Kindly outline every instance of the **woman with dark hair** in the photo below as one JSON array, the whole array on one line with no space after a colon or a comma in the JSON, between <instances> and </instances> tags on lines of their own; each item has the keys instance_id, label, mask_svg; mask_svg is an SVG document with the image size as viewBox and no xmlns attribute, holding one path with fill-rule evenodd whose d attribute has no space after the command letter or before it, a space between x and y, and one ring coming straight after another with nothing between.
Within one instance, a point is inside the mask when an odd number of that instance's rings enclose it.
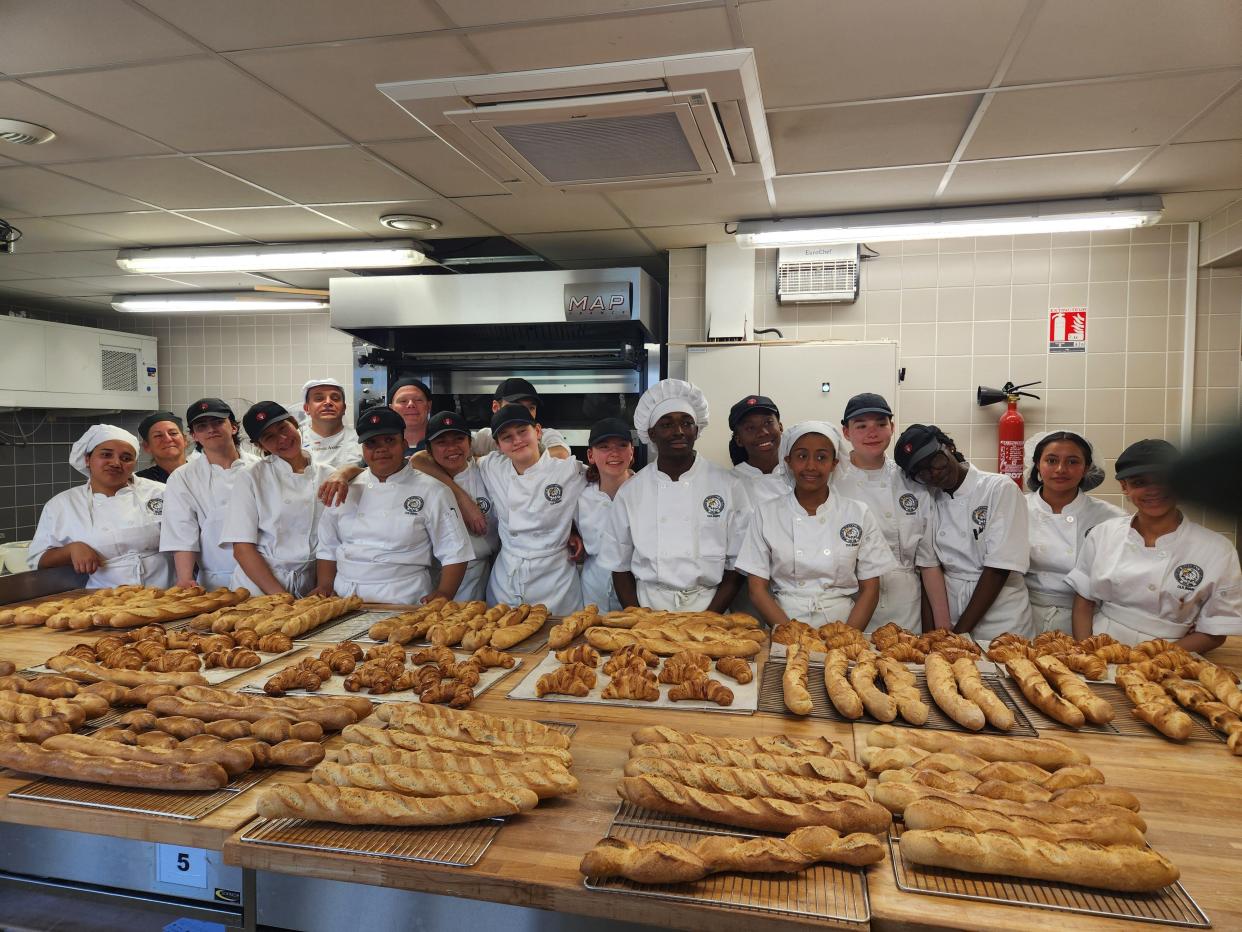
<instances>
[{"instance_id":1,"label":"woman with dark hair","mask_svg":"<svg viewBox=\"0 0 1242 932\"><path fill-rule=\"evenodd\" d=\"M943 566L954 630L986 642L1006 631L1030 638L1035 633L1024 576L1030 564L1029 514L1017 485L1007 476L979 471L958 452L954 441L934 425L913 424L898 438L894 457L907 476L932 490L936 554Z\"/></svg>"},{"instance_id":2,"label":"woman with dark hair","mask_svg":"<svg viewBox=\"0 0 1242 932\"><path fill-rule=\"evenodd\" d=\"M576 522L585 553L581 574L581 580L584 604L595 604L601 612L621 610L622 606L616 594L611 572L599 559L611 527L611 509L617 493L633 474L634 447L630 425L620 418L609 417L594 423L590 432L587 453L589 464L585 474L587 484L578 500Z\"/></svg>"},{"instance_id":3,"label":"woman with dark hair","mask_svg":"<svg viewBox=\"0 0 1242 932\"><path fill-rule=\"evenodd\" d=\"M1081 435L1068 431L1053 431L1038 434L1027 441L1026 448L1031 469L1027 479L1030 544L1030 564L1026 578L1036 632L1057 630L1071 635L1074 593L1065 578L1073 568L1088 532L1101 522L1124 515L1121 508L1085 494L1103 481L1105 473L1093 462L1093 446Z\"/></svg>"}]
</instances>

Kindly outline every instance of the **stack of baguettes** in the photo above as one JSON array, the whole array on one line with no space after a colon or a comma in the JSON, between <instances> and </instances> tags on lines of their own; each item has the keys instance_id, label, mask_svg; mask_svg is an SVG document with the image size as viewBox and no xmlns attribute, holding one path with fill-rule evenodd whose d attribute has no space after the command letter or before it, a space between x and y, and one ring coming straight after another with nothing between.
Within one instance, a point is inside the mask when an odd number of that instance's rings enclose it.
<instances>
[{"instance_id":1,"label":"stack of baguettes","mask_svg":"<svg viewBox=\"0 0 1242 932\"><path fill-rule=\"evenodd\" d=\"M575 794L579 783L571 772L570 738L537 722L421 704L391 703L376 713L389 727L353 724L342 732L347 744L333 752L335 759L315 767L309 784L272 786L259 797L258 812L262 816L358 825L439 826L513 815L532 809L541 799Z\"/></svg>"},{"instance_id":2,"label":"stack of baguettes","mask_svg":"<svg viewBox=\"0 0 1242 932\"><path fill-rule=\"evenodd\" d=\"M1129 791L1104 785L1104 777L1085 756L1059 741L901 729L885 725L872 730L863 758L869 770L879 776L874 798L905 822L899 848L906 862L967 872L1051 881L1125 892L1151 892L1175 882L1180 874L1174 864L1146 846L1138 801Z\"/></svg>"},{"instance_id":3,"label":"stack of baguettes","mask_svg":"<svg viewBox=\"0 0 1242 932\"><path fill-rule=\"evenodd\" d=\"M30 627L42 625L58 630L83 630L95 627L128 628L176 620L214 611L246 601L251 594L246 590L218 589L208 593L200 587L159 589L137 586L123 586L112 589L97 590L88 595L47 601L34 605L20 605L0 611L0 627L11 625Z\"/></svg>"},{"instance_id":4,"label":"stack of baguettes","mask_svg":"<svg viewBox=\"0 0 1242 932\"><path fill-rule=\"evenodd\" d=\"M575 617L581 625L588 621L594 622L581 630L588 644L597 650L611 652L630 646L639 647L661 656L670 656L690 649L714 659L726 657L751 657L758 653L768 637L755 618L742 612L723 615L704 612L668 612L639 608L632 608L597 616L581 613ZM558 631L558 643L563 642L563 631ZM569 629L576 632L577 624Z\"/></svg>"}]
</instances>

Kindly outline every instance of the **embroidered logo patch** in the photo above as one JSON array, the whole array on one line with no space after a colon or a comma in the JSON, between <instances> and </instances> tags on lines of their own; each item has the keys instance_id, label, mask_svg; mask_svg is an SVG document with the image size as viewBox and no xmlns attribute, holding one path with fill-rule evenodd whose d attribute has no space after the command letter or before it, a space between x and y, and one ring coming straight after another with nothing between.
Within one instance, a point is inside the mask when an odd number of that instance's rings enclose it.
<instances>
[{"instance_id":1,"label":"embroidered logo patch","mask_svg":"<svg viewBox=\"0 0 1242 932\"><path fill-rule=\"evenodd\" d=\"M553 483L546 486L544 490L544 498L551 504L558 504L562 501L563 495L563 487L559 484Z\"/></svg>"},{"instance_id":2,"label":"embroidered logo patch","mask_svg":"<svg viewBox=\"0 0 1242 932\"><path fill-rule=\"evenodd\" d=\"M485 516L491 513L493 505L490 499L481 496L476 498L476 503Z\"/></svg>"},{"instance_id":3,"label":"embroidered logo patch","mask_svg":"<svg viewBox=\"0 0 1242 932\"><path fill-rule=\"evenodd\" d=\"M407 514L414 515L420 513L424 506L424 501L422 497L418 496L409 496L404 503L404 509Z\"/></svg>"},{"instance_id":4,"label":"embroidered logo patch","mask_svg":"<svg viewBox=\"0 0 1242 932\"><path fill-rule=\"evenodd\" d=\"M914 452L914 447L912 443L907 442L902 448L904 453L910 454Z\"/></svg>"},{"instance_id":5,"label":"embroidered logo patch","mask_svg":"<svg viewBox=\"0 0 1242 932\"><path fill-rule=\"evenodd\" d=\"M850 523L841 527L839 534L842 540L849 546L856 547L861 542L862 530L860 525L856 523Z\"/></svg>"},{"instance_id":6,"label":"embroidered logo patch","mask_svg":"<svg viewBox=\"0 0 1242 932\"><path fill-rule=\"evenodd\" d=\"M971 518L972 522L980 531L986 528L988 516L988 506L979 506L972 511Z\"/></svg>"},{"instance_id":7,"label":"embroidered logo patch","mask_svg":"<svg viewBox=\"0 0 1242 932\"><path fill-rule=\"evenodd\" d=\"M703 506L706 513L712 517L717 517L721 515L725 507L725 501L722 495L716 494L710 494L703 501Z\"/></svg>"},{"instance_id":8,"label":"embroidered logo patch","mask_svg":"<svg viewBox=\"0 0 1242 932\"><path fill-rule=\"evenodd\" d=\"M380 420L378 415L372 415L370 419L370 423L374 424L378 424Z\"/></svg>"},{"instance_id":9,"label":"embroidered logo patch","mask_svg":"<svg viewBox=\"0 0 1242 932\"><path fill-rule=\"evenodd\" d=\"M918 507L918 499L913 493L903 493L898 500L899 505L904 512L909 515L913 515L917 513Z\"/></svg>"},{"instance_id":10,"label":"embroidered logo patch","mask_svg":"<svg viewBox=\"0 0 1242 932\"><path fill-rule=\"evenodd\" d=\"M162 498L154 498L148 500L146 504L147 507L150 512L157 515L162 515L163 509L163 502Z\"/></svg>"},{"instance_id":11,"label":"embroidered logo patch","mask_svg":"<svg viewBox=\"0 0 1242 932\"><path fill-rule=\"evenodd\" d=\"M207 402L203 402L201 403L200 404L200 410L206 410L209 408L209 404Z\"/></svg>"},{"instance_id":12,"label":"embroidered logo patch","mask_svg":"<svg viewBox=\"0 0 1242 932\"><path fill-rule=\"evenodd\" d=\"M1179 565L1174 571L1174 575L1178 588L1189 591L1193 590L1201 584L1204 578L1204 571L1200 566L1190 563Z\"/></svg>"},{"instance_id":13,"label":"embroidered logo patch","mask_svg":"<svg viewBox=\"0 0 1242 932\"><path fill-rule=\"evenodd\" d=\"M255 418L257 421L262 422L266 420L268 416L266 412L261 411L256 413Z\"/></svg>"}]
</instances>

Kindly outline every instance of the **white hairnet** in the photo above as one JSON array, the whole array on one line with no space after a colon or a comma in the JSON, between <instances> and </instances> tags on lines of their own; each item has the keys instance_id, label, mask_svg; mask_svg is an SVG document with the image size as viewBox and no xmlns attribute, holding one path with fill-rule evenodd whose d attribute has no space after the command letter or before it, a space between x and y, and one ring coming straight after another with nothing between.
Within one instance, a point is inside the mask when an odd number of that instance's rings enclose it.
<instances>
[{"instance_id":1,"label":"white hairnet","mask_svg":"<svg viewBox=\"0 0 1242 932\"><path fill-rule=\"evenodd\" d=\"M120 427L107 424L98 424L87 429L71 447L69 462L77 470L84 475L90 476L86 461L88 454L102 443L110 441L123 441L132 447L136 456L139 450L139 442L136 436Z\"/></svg>"},{"instance_id":2,"label":"white hairnet","mask_svg":"<svg viewBox=\"0 0 1242 932\"><path fill-rule=\"evenodd\" d=\"M812 420L798 423L786 429L782 434L779 452L780 463L785 464L784 477L791 486L795 484L795 478L786 461L797 440L806 434L817 433L827 437L833 446L836 457L839 460L848 455L844 448L844 439L839 428L830 422Z\"/></svg>"},{"instance_id":3,"label":"white hairnet","mask_svg":"<svg viewBox=\"0 0 1242 932\"><path fill-rule=\"evenodd\" d=\"M1092 463L1087 469L1079 486L1084 492L1094 489L1100 485L1106 477L1104 471L1094 460L1094 447L1088 439L1075 431L1055 430L1038 432L1024 442L1024 451L1025 463L1031 470L1026 481L1026 487L1036 491L1042 484L1038 478L1038 464L1035 459L1037 448L1044 439L1054 434L1069 434L1084 444Z\"/></svg>"},{"instance_id":4,"label":"white hairnet","mask_svg":"<svg viewBox=\"0 0 1242 932\"><path fill-rule=\"evenodd\" d=\"M665 379L650 387L640 398L635 408L634 423L641 443L650 443L649 430L663 415L674 412L683 412L693 416L700 431L707 427L709 422L709 406L706 398L700 389L685 380Z\"/></svg>"}]
</instances>

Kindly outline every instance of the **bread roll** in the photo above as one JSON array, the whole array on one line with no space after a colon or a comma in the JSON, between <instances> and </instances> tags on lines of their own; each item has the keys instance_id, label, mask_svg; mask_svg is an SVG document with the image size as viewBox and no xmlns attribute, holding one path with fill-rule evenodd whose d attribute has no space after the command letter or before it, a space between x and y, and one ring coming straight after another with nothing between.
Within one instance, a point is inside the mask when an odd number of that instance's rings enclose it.
<instances>
[{"instance_id":1,"label":"bread roll","mask_svg":"<svg viewBox=\"0 0 1242 932\"><path fill-rule=\"evenodd\" d=\"M813 708L807 680L809 657L809 651L799 641L788 646L785 669L782 677L783 700L787 709L797 715L809 715Z\"/></svg>"},{"instance_id":2,"label":"bread roll","mask_svg":"<svg viewBox=\"0 0 1242 932\"><path fill-rule=\"evenodd\" d=\"M975 731L982 729L987 722L982 709L974 702L964 696L960 691L951 665L945 657L938 653L928 654L925 663L926 677L929 691L937 705L954 721L965 728Z\"/></svg>"},{"instance_id":3,"label":"bread roll","mask_svg":"<svg viewBox=\"0 0 1242 932\"><path fill-rule=\"evenodd\" d=\"M993 830L1005 831L1015 835L1034 837L1050 841L1081 840L1107 845L1118 844L1142 847L1146 844L1143 835L1135 826L1116 818L1105 817L1050 823L1022 815L1011 815L986 809L966 808L948 799L935 797L926 797L912 802L904 808L903 821L906 829L960 828L974 832Z\"/></svg>"},{"instance_id":4,"label":"bread roll","mask_svg":"<svg viewBox=\"0 0 1242 932\"><path fill-rule=\"evenodd\" d=\"M1036 738L1013 738L1001 736L962 735L944 731L904 729L886 725L872 729L867 739L869 744L878 747L892 747L911 746L932 752L947 752L971 754L989 761L1028 761L1049 770L1077 764L1090 764L1090 758L1057 740Z\"/></svg>"},{"instance_id":5,"label":"bread roll","mask_svg":"<svg viewBox=\"0 0 1242 932\"><path fill-rule=\"evenodd\" d=\"M496 817L514 815L533 808L539 801L534 791L525 788L492 793L460 794L423 798L405 796L395 793L314 784L272 785L262 791L257 800L257 814L267 818L286 818L343 824L407 826L428 826L458 824Z\"/></svg>"}]
</instances>

